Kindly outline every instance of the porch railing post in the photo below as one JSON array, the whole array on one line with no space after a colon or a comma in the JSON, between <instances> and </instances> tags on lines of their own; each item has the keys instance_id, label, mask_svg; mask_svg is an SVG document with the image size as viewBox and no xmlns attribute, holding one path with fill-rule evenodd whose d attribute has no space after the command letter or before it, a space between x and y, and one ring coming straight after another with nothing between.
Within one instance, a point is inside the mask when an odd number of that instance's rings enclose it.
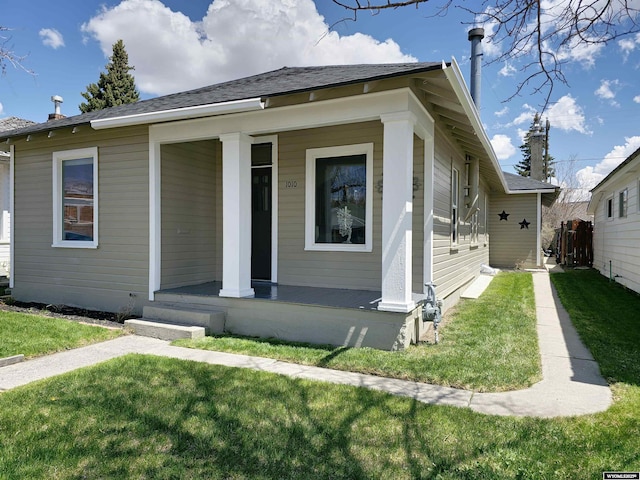
<instances>
[{"instance_id":1,"label":"porch railing post","mask_svg":"<svg viewBox=\"0 0 640 480\"><path fill-rule=\"evenodd\" d=\"M241 133L232 133L219 136L222 143L223 217L223 269L222 288L218 294L222 297L253 297L255 293L251 285L251 139L248 135Z\"/></svg>"},{"instance_id":2,"label":"porch railing post","mask_svg":"<svg viewBox=\"0 0 640 480\"><path fill-rule=\"evenodd\" d=\"M384 125L383 146L383 188L382 211L382 280L381 284L382 298L378 306L378 310L401 312L408 312L415 308L415 303L412 298L412 221L413 199L413 140L416 118L410 111L382 115L381 120Z\"/></svg>"}]
</instances>

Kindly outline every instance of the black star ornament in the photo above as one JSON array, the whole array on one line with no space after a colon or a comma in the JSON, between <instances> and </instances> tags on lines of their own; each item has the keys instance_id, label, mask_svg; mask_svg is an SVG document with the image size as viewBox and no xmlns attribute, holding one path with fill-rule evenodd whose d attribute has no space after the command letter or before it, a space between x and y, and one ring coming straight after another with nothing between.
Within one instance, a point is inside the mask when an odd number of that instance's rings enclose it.
<instances>
[{"instance_id":1,"label":"black star ornament","mask_svg":"<svg viewBox=\"0 0 640 480\"><path fill-rule=\"evenodd\" d=\"M508 221L508 216L510 215L503 210L502 212L498 214L500 218L500 222L501 221L503 220Z\"/></svg>"},{"instance_id":2,"label":"black star ornament","mask_svg":"<svg viewBox=\"0 0 640 480\"><path fill-rule=\"evenodd\" d=\"M528 229L530 222L526 222L528 221L525 219L523 219L523 221L519 223L521 229Z\"/></svg>"}]
</instances>

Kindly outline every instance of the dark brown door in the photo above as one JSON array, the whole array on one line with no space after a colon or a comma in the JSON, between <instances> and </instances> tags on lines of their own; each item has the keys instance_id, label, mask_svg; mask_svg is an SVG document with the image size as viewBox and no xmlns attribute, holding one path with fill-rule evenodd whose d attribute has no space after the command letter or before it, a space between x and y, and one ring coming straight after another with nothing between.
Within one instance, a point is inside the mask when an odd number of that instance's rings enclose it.
<instances>
[{"instance_id":1,"label":"dark brown door","mask_svg":"<svg viewBox=\"0 0 640 480\"><path fill-rule=\"evenodd\" d=\"M251 279L271 281L272 224L272 167L252 168L252 274Z\"/></svg>"}]
</instances>

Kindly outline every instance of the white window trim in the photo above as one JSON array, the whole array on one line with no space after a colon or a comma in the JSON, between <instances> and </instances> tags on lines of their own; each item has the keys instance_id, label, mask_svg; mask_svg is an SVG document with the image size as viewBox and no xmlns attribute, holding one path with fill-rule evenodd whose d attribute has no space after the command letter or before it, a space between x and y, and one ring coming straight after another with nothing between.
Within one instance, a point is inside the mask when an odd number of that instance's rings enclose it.
<instances>
[{"instance_id":1,"label":"white window trim","mask_svg":"<svg viewBox=\"0 0 640 480\"><path fill-rule=\"evenodd\" d=\"M98 197L98 147L87 148L53 152L53 240L52 247L61 248L98 248ZM94 210L93 237L93 241L77 241L63 240L63 225L62 165L64 161L85 158L93 158L93 206Z\"/></svg>"},{"instance_id":2,"label":"white window trim","mask_svg":"<svg viewBox=\"0 0 640 480\"><path fill-rule=\"evenodd\" d=\"M618 218L626 218L628 215L628 203L629 195L628 188L624 188L618 192ZM625 198L623 202L622 200L623 194ZM623 211L624 208L624 213Z\"/></svg>"},{"instance_id":3,"label":"white window trim","mask_svg":"<svg viewBox=\"0 0 640 480\"><path fill-rule=\"evenodd\" d=\"M615 204L613 194L605 199L604 210L605 208L605 218L610 221L614 220L615 214ZM609 202L611 202L611 215L609 215Z\"/></svg>"},{"instance_id":4,"label":"white window trim","mask_svg":"<svg viewBox=\"0 0 640 480\"><path fill-rule=\"evenodd\" d=\"M451 202L450 219L451 223L450 238L452 247L457 247L459 242L458 240L460 235L460 210L459 206L460 188L460 177L459 170L452 166L451 181ZM456 213L455 226L454 225L454 208ZM454 177L455 179L455 193L454 190Z\"/></svg>"},{"instance_id":5,"label":"white window trim","mask_svg":"<svg viewBox=\"0 0 640 480\"><path fill-rule=\"evenodd\" d=\"M306 150L305 207L305 251L334 251L357 252L372 252L373 216L373 143L340 146L310 149ZM315 206L316 196L315 185L316 159L323 158L359 155L366 155L366 183L365 244L341 244L315 243Z\"/></svg>"}]
</instances>

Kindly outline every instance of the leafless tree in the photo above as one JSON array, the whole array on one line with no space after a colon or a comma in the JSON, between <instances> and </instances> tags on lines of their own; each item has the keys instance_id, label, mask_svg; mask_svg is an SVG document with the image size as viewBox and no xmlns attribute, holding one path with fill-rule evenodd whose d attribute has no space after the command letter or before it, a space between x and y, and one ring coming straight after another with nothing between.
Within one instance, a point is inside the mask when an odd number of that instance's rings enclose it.
<instances>
[{"instance_id":1,"label":"leafless tree","mask_svg":"<svg viewBox=\"0 0 640 480\"><path fill-rule=\"evenodd\" d=\"M503 53L488 63L522 61L521 70L525 75L507 101L529 89L544 96L543 111L548 104L556 84L569 84L563 72L563 65L569 60L571 52L578 49L604 45L622 37L640 32L640 3L636 0L549 0L544 6L540 0L482 0L476 9L463 0L331 0L351 13L350 20L357 20L358 12L365 11L377 14L387 9L395 9L410 6L417 8L429 3L430 16L443 16L451 8L459 8L473 15L474 21L469 25L484 26L487 31L487 40L502 46Z\"/></svg>"},{"instance_id":2,"label":"leafless tree","mask_svg":"<svg viewBox=\"0 0 640 480\"><path fill-rule=\"evenodd\" d=\"M33 74L33 71L25 67L23 63L26 57L18 55L13 49L13 45L10 45L11 38L7 33L10 29L0 25L0 72L4 75L8 66L12 66L15 68L23 70L28 73Z\"/></svg>"},{"instance_id":3,"label":"leafless tree","mask_svg":"<svg viewBox=\"0 0 640 480\"><path fill-rule=\"evenodd\" d=\"M555 166L557 182L561 188L560 193L555 203L550 207L543 207L542 218L542 237L543 247L546 248L554 240L555 230L560 227L561 222L578 219L585 220L592 220L586 211L589 196L588 193L581 184L576 174L579 169L576 156L572 156L568 160L560 162Z\"/></svg>"}]
</instances>

